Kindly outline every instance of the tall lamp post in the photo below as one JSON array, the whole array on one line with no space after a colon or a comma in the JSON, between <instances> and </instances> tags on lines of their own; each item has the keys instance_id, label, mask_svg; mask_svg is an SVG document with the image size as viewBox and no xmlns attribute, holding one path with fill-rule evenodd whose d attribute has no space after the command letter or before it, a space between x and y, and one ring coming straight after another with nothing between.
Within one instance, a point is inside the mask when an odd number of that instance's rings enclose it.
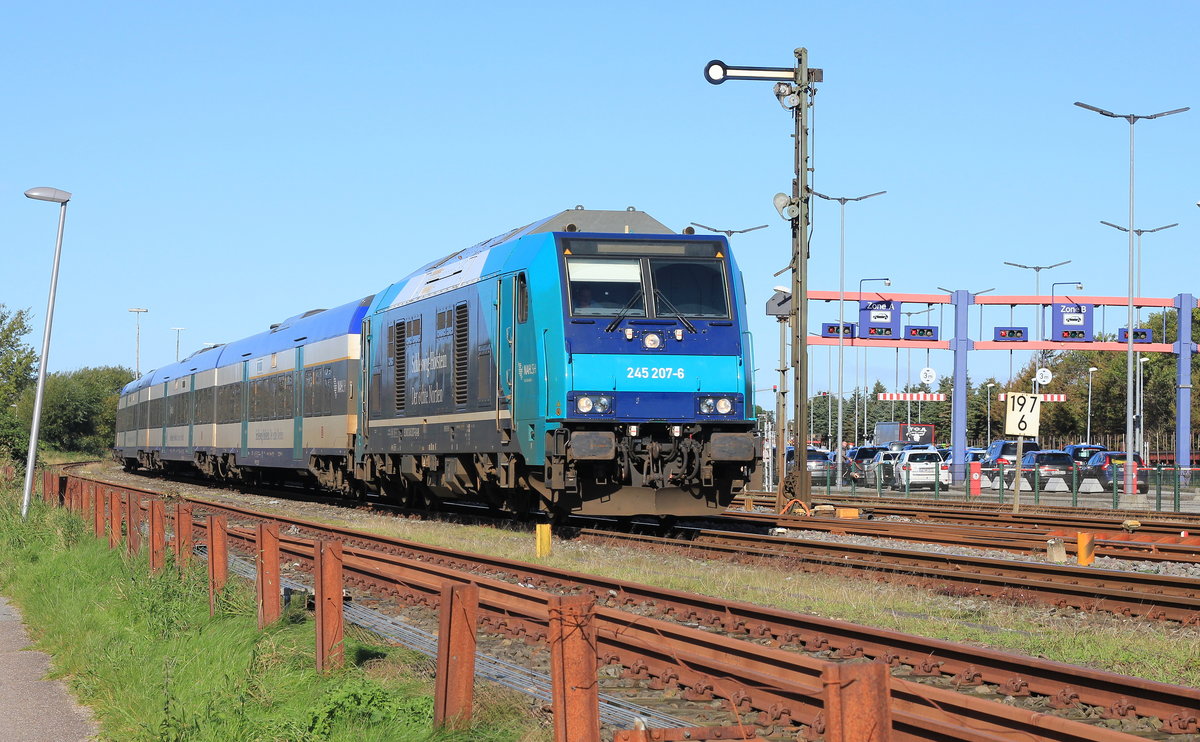
<instances>
[{"instance_id":1,"label":"tall lamp post","mask_svg":"<svg viewBox=\"0 0 1200 742\"><path fill-rule=\"evenodd\" d=\"M69 192L47 187L37 187L25 191L25 196L32 199L56 203L60 204L60 211L41 354L38 366L38 373L23 491L21 514L22 520L27 518L30 504L36 459L37 443L40 426L40 415L43 399L52 327L53 316L67 204L73 195Z\"/></svg>"},{"instance_id":2,"label":"tall lamp post","mask_svg":"<svg viewBox=\"0 0 1200 742\"><path fill-rule=\"evenodd\" d=\"M863 374L863 391L862 395L863 403L863 417L862 440L865 440L867 436L867 407L869 401L867 387L867 373L865 361L865 348L860 348L860 355ZM886 286L890 286L891 282L890 278L868 278L864 279L860 279L858 295L861 301L863 290L863 284L867 282L881 282ZM856 410L856 420L857 418L857 408Z\"/></svg>"},{"instance_id":3,"label":"tall lamp post","mask_svg":"<svg viewBox=\"0 0 1200 742\"><path fill-rule=\"evenodd\" d=\"M838 422L835 436L837 455L837 482L841 482L842 466L841 462L843 419L843 409L844 341L845 265L845 206L847 202L864 200L885 194L886 190L857 197L833 197L811 190L812 194L826 200L838 202L840 214L839 263L838 340ZM857 409L855 423L853 427L857 428Z\"/></svg>"},{"instance_id":4,"label":"tall lamp post","mask_svg":"<svg viewBox=\"0 0 1200 742\"><path fill-rule=\"evenodd\" d=\"M176 332L176 363L181 359L179 359L180 353L180 333L187 328L179 327L173 327L172 330Z\"/></svg>"},{"instance_id":5,"label":"tall lamp post","mask_svg":"<svg viewBox=\"0 0 1200 742\"><path fill-rule=\"evenodd\" d=\"M1086 443L1092 443L1091 432L1092 398L1092 392L1093 374L1099 369L1093 366L1088 368L1088 396L1087 419L1087 424Z\"/></svg>"},{"instance_id":6,"label":"tall lamp post","mask_svg":"<svg viewBox=\"0 0 1200 742\"><path fill-rule=\"evenodd\" d=\"M1134 398L1134 364L1133 331L1135 325L1135 320L1133 300L1135 288L1134 283L1134 177L1135 167L1134 126L1138 120L1159 118L1187 111L1191 108L1187 107L1146 115L1119 115L1107 110L1076 101L1074 105L1110 118L1123 118L1129 123L1129 197L1128 234L1128 326L1126 356L1126 418L1125 443L1127 452L1133 444L1134 430L1133 408ZM1134 474L1133 467L1124 467L1124 488L1127 493L1132 492L1134 484Z\"/></svg>"},{"instance_id":7,"label":"tall lamp post","mask_svg":"<svg viewBox=\"0 0 1200 742\"><path fill-rule=\"evenodd\" d=\"M147 308L129 308L129 312L135 313L136 326L135 345L135 376L140 379L140 314L148 312Z\"/></svg>"},{"instance_id":8,"label":"tall lamp post","mask_svg":"<svg viewBox=\"0 0 1200 742\"><path fill-rule=\"evenodd\" d=\"M1054 264L1045 266L1031 266L1004 261L1004 264L1024 269L1029 269L1035 271L1035 296L1040 296L1040 271L1057 267L1070 263L1071 259ZM1037 337L1039 341L1044 340L1043 319L1043 308L1040 303L1040 297L1039 299L1037 319ZM1038 393L1038 384L1035 379L1033 389L1034 394ZM1034 351L1034 356L1037 357L1038 351Z\"/></svg>"}]
</instances>

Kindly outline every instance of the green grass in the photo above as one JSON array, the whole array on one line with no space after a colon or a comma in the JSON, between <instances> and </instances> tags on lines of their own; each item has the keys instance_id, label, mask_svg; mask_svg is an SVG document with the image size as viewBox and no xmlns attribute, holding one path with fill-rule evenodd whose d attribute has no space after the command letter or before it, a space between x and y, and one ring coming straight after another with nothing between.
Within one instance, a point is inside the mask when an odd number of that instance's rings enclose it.
<instances>
[{"instance_id":1,"label":"green grass","mask_svg":"<svg viewBox=\"0 0 1200 742\"><path fill-rule=\"evenodd\" d=\"M496 691L476 701L475 728L457 733L432 729L433 700L427 660L406 650L370 644L369 635L347 631L345 669L323 676L314 670L314 625L303 609L288 609L283 619L260 633L256 628L252 586L234 579L221 597L218 615L210 618L204 564L196 564L182 576L172 566L155 576L148 573L144 557L130 560L91 536L79 518L35 501L28 523L19 519L19 492L6 484L0 508L0 590L20 606L36 637L37 648L52 654L55 674L66 678L79 700L92 708L105 740L352 740L356 742L399 740L514 742L542 737L537 724L529 719L528 703Z\"/></svg>"}]
</instances>

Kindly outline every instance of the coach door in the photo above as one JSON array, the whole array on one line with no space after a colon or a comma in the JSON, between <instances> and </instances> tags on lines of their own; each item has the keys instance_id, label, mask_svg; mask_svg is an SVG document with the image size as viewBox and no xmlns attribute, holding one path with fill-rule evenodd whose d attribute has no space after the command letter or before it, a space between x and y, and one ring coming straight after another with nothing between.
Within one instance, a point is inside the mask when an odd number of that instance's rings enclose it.
<instances>
[{"instance_id":1,"label":"coach door","mask_svg":"<svg viewBox=\"0 0 1200 742\"><path fill-rule=\"evenodd\" d=\"M194 448L194 430L196 407L195 380L196 374L191 373L188 378L188 414L187 418L188 422L188 446L189 450Z\"/></svg>"},{"instance_id":2,"label":"coach door","mask_svg":"<svg viewBox=\"0 0 1200 742\"><path fill-rule=\"evenodd\" d=\"M241 436L239 462L244 461L248 456L248 435L250 404L249 375L249 360L242 360L242 399L241 422Z\"/></svg>"},{"instance_id":3,"label":"coach door","mask_svg":"<svg viewBox=\"0 0 1200 742\"><path fill-rule=\"evenodd\" d=\"M293 408L294 412L293 429L293 460L299 461L302 457L303 441L304 393L303 381L304 377L304 346L295 347L295 361L293 371L293 389L294 399Z\"/></svg>"}]
</instances>

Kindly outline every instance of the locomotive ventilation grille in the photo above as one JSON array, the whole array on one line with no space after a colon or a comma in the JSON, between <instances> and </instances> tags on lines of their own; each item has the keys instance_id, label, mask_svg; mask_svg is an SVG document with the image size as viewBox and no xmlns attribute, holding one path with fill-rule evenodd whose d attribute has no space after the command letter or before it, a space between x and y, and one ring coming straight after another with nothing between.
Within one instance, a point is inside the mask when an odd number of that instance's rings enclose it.
<instances>
[{"instance_id":1,"label":"locomotive ventilation grille","mask_svg":"<svg viewBox=\"0 0 1200 742\"><path fill-rule=\"evenodd\" d=\"M454 403L461 406L467 404L468 394L468 370L467 363L469 347L468 308L466 303L456 305L454 321L454 336L453 385Z\"/></svg>"},{"instance_id":2,"label":"locomotive ventilation grille","mask_svg":"<svg viewBox=\"0 0 1200 742\"><path fill-rule=\"evenodd\" d=\"M395 323L393 332L395 399L395 408L397 413L404 412L406 405L407 382L406 322L400 321Z\"/></svg>"}]
</instances>

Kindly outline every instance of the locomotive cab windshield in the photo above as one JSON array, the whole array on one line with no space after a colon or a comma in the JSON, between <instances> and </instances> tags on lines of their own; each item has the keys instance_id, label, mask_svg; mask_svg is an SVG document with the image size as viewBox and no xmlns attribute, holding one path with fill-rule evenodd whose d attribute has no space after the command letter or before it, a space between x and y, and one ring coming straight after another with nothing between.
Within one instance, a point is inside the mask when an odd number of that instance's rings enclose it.
<instances>
[{"instance_id":1,"label":"locomotive cab windshield","mask_svg":"<svg viewBox=\"0 0 1200 742\"><path fill-rule=\"evenodd\" d=\"M728 319L730 315L725 262L718 244L707 242L671 242L568 240L564 244L569 309L573 317L599 317L678 318L694 332L686 318Z\"/></svg>"}]
</instances>

